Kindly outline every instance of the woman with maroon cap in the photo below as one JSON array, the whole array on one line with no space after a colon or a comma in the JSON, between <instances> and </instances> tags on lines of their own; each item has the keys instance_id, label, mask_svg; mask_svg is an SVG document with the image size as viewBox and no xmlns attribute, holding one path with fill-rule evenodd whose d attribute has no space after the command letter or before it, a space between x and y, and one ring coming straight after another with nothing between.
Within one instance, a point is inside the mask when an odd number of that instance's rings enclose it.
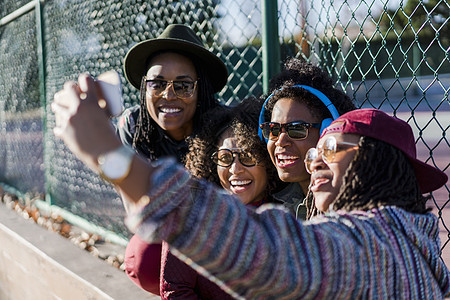
<instances>
[{"instance_id":1,"label":"woman with maroon cap","mask_svg":"<svg viewBox=\"0 0 450 300\"><path fill-rule=\"evenodd\" d=\"M423 194L438 189L447 182L447 176L439 170L416 159L414 138L409 125L378 110L368 109L351 111L338 118L322 133L317 150L312 150L305 159L306 166L312 174L311 190L315 196L315 206L326 213L305 222L297 221L293 215L270 204L251 210L238 200L210 183L193 177L173 159L161 159L150 165L136 155L129 155L125 178L116 184L134 207L127 220L128 226L148 242L166 241L171 247L171 252L238 299L442 299L450 294L450 273L440 257L438 218L427 211ZM82 75L79 79L81 90L67 84L64 90L56 94L52 107L56 115L55 135L61 137L73 152L91 168L102 173L102 156L122 145L109 125L107 116L98 105L98 98L91 78Z\"/></svg>"}]
</instances>

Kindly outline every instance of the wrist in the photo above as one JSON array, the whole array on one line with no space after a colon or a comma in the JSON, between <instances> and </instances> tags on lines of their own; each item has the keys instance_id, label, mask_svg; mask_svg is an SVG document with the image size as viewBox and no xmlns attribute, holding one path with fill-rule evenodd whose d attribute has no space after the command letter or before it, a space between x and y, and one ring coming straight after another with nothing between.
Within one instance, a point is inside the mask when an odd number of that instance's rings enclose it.
<instances>
[{"instance_id":1,"label":"wrist","mask_svg":"<svg viewBox=\"0 0 450 300\"><path fill-rule=\"evenodd\" d=\"M130 172L132 163L134 156L134 151L129 147L124 145L120 145L120 146L112 150L102 154L98 156L97 160L98 166L99 175L104 179L109 182L116 184L121 182L128 177Z\"/></svg>"}]
</instances>

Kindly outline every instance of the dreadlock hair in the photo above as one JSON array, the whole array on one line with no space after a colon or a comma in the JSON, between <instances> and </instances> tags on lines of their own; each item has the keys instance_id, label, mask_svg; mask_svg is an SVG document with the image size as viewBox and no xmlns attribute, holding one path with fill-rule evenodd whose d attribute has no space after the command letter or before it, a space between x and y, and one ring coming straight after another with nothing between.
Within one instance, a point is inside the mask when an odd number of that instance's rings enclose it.
<instances>
[{"instance_id":1,"label":"dreadlock hair","mask_svg":"<svg viewBox=\"0 0 450 300\"><path fill-rule=\"evenodd\" d=\"M280 187L282 183L279 179L275 168L270 159L265 145L258 136L257 130L259 112L262 106L262 102L255 98L251 97L245 99L235 107L217 107L205 115L204 121L201 132L189 141L189 150L185 160L185 166L194 177L203 178L220 186L220 181L217 172L217 166L213 161L211 155L218 150L218 143L222 136L227 130L231 130L234 137L237 143L244 151L248 151L252 153L260 164L265 167L268 179L268 184L266 192L269 195Z\"/></svg>"},{"instance_id":2,"label":"dreadlock hair","mask_svg":"<svg viewBox=\"0 0 450 300\"><path fill-rule=\"evenodd\" d=\"M321 120L332 117L330 112L322 102L318 100L316 96L301 88L291 86L296 85L306 85L314 88L325 94L331 101L338 111L340 115L356 108L351 99L342 91L334 87L332 79L327 73L320 68L297 58L291 58L286 61L284 68L281 72L271 79L269 86L269 92L274 93L266 105L266 112L265 119L269 120L274 106L277 101L282 98L289 98L307 105L314 116Z\"/></svg>"},{"instance_id":3,"label":"dreadlock hair","mask_svg":"<svg viewBox=\"0 0 450 300\"><path fill-rule=\"evenodd\" d=\"M158 149L153 141L155 140L157 130L156 128L157 124L151 117L147 109L146 102L146 90L145 77L143 76L140 87L140 111L138 119L136 121L136 131L133 140L133 147L140 150L143 149L147 149L150 154L150 160L153 160L160 156ZM200 126L202 117L207 111L220 105L214 94L214 90L211 82L205 68L194 58L182 52L170 51L184 56L190 59L193 63L199 79L197 84L198 94L198 98L196 110L193 119L193 126L194 130ZM148 70L151 59L162 52L158 52L151 56L147 61L147 70Z\"/></svg>"},{"instance_id":4,"label":"dreadlock hair","mask_svg":"<svg viewBox=\"0 0 450 300\"><path fill-rule=\"evenodd\" d=\"M423 214L431 210L426 207L426 202L431 198L423 196L417 181L413 168L408 159L401 150L382 141L365 136L361 136L359 143L359 148L354 158L350 164L344 176L342 185L336 199L330 206L334 210L362 210L366 211L374 208L378 208L382 206L393 205L412 213ZM310 216L308 212L308 218L315 214L317 214L312 196L312 192L310 197L307 201L308 211L312 211Z\"/></svg>"}]
</instances>

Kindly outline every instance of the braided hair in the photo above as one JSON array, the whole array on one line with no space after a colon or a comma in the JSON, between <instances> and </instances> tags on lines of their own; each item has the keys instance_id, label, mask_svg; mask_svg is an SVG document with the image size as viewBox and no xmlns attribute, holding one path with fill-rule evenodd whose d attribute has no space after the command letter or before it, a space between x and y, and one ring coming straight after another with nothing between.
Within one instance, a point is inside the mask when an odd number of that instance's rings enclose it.
<instances>
[{"instance_id":1,"label":"braided hair","mask_svg":"<svg viewBox=\"0 0 450 300\"><path fill-rule=\"evenodd\" d=\"M153 141L155 140L157 133L157 124L151 117L147 109L146 102L146 90L145 77L143 77L141 81L140 90L140 110L138 118L136 121L136 131L133 137L133 147L140 150L147 149L150 154L150 160L154 160L161 155L160 154L157 147ZM220 105L214 94L214 89L204 66L194 58L182 52L170 51L187 57L192 61L196 70L199 79L197 84L198 92L198 98L196 110L193 119L193 127L195 131L198 127L199 128L202 118L206 112ZM153 57L157 56L160 52L156 53L147 60L147 70L149 67L149 63Z\"/></svg>"},{"instance_id":2,"label":"braided hair","mask_svg":"<svg viewBox=\"0 0 450 300\"><path fill-rule=\"evenodd\" d=\"M431 210L426 207L426 202L431 198L423 196L419 186L412 166L407 158L402 151L393 146L379 140L365 136L361 136L359 143L359 148L354 158L350 164L344 176L342 185L336 199L332 204L333 210L362 210L366 211L375 208L388 205L393 205L410 212L422 214ZM319 213L315 207L312 193L309 193L307 198L308 218Z\"/></svg>"}]
</instances>

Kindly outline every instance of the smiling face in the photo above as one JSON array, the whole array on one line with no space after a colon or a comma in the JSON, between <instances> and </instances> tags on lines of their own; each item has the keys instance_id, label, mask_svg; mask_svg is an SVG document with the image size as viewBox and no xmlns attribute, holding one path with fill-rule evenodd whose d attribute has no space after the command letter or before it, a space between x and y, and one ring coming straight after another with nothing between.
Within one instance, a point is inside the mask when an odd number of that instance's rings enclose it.
<instances>
[{"instance_id":1,"label":"smiling face","mask_svg":"<svg viewBox=\"0 0 450 300\"><path fill-rule=\"evenodd\" d=\"M217 170L221 185L226 190L238 196L242 203L247 204L259 201L264 197L267 184L267 175L265 167L261 165L257 165L250 167L245 166L241 164L236 154L234 160L231 166L227 167L217 166ZM234 148L233 152L244 151L235 149L240 148L233 135L231 130L227 130L221 137L218 143L218 149L230 149Z\"/></svg>"},{"instance_id":2,"label":"smiling face","mask_svg":"<svg viewBox=\"0 0 450 300\"><path fill-rule=\"evenodd\" d=\"M276 141L268 140L267 147L269 154L274 165L276 166L278 174L281 180L287 182L298 182L301 186L305 194L308 188L310 176L306 171L303 160L308 149L315 146L319 138L319 129L315 128L309 128L307 137L302 140L294 140L289 137L284 129ZM314 117L308 107L304 104L289 98L282 98L275 103L272 113L271 122L286 123L297 121L302 121L310 123L319 123L318 117Z\"/></svg>"},{"instance_id":3,"label":"smiling face","mask_svg":"<svg viewBox=\"0 0 450 300\"><path fill-rule=\"evenodd\" d=\"M169 136L176 140L181 140L192 133L193 127L193 117L196 110L197 100L197 88L191 97L185 98L180 98L176 96L171 86L160 96L152 95L151 91L146 90L146 99L147 109L151 117L162 129L166 131ZM175 53L163 53L151 59L146 76L146 80L157 79L169 81L176 80L188 81L192 82L197 80L197 75L195 67L192 61L186 57Z\"/></svg>"},{"instance_id":4,"label":"smiling face","mask_svg":"<svg viewBox=\"0 0 450 300\"><path fill-rule=\"evenodd\" d=\"M315 204L317 209L323 212L327 211L330 205L336 198L342 185L344 175L350 163L355 156L356 150L349 146L343 145L343 151L337 152L332 162L325 163L321 154L311 163L312 176L311 174L311 191L313 192ZM357 144L361 136L353 134L331 133L323 136L319 141L317 146L318 150L322 148L325 141L331 136L335 138L338 144L341 142Z\"/></svg>"}]
</instances>

